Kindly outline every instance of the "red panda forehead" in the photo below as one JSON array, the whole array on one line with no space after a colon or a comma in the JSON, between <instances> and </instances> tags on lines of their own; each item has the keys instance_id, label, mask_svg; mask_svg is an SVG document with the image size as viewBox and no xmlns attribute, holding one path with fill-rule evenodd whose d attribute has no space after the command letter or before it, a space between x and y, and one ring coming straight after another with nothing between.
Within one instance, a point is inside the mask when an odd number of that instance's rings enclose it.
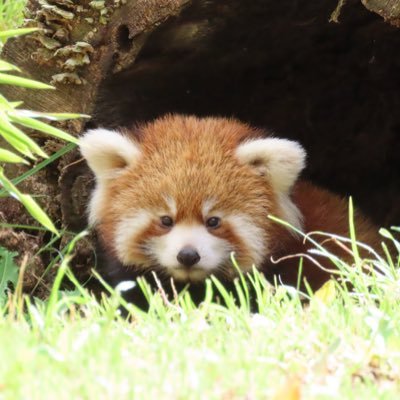
<instances>
[{"instance_id":1,"label":"red panda forehead","mask_svg":"<svg viewBox=\"0 0 400 400\"><path fill-rule=\"evenodd\" d=\"M266 184L259 181L255 175L247 173L241 174L239 169L235 171L231 168L221 171L211 169L186 167L166 168L157 169L153 164L131 177L127 185L120 185L119 189L114 191L116 196L120 196L129 209L133 207L150 209L157 215L170 215L178 222L183 221L204 222L205 218L213 216L221 217L241 213L257 216L269 209L274 202L272 192Z\"/></svg>"},{"instance_id":2,"label":"red panda forehead","mask_svg":"<svg viewBox=\"0 0 400 400\"><path fill-rule=\"evenodd\" d=\"M246 139L259 137L263 135L261 131L237 120L224 118L199 118L192 116L172 115L168 115L140 127L142 145L149 150L159 150L164 148L167 151L173 151L183 145L190 145L190 147L207 148L211 146L216 146L221 148L233 150L239 143Z\"/></svg>"},{"instance_id":3,"label":"red panda forehead","mask_svg":"<svg viewBox=\"0 0 400 400\"><path fill-rule=\"evenodd\" d=\"M245 213L250 217L258 218L261 213L266 215L268 211L273 209L275 201L273 193L268 184L243 166L226 161L222 165L216 164L201 164L197 162L183 162L175 158L164 164L144 159L140 165L125 174L114 180L109 190L111 208L119 215L132 212L138 209L148 209L154 217L168 215L174 218L176 222L185 221L204 223L205 218L215 216L221 217Z\"/></svg>"},{"instance_id":4,"label":"red panda forehead","mask_svg":"<svg viewBox=\"0 0 400 400\"><path fill-rule=\"evenodd\" d=\"M203 204L213 198L216 206L222 205L231 208L240 208L272 197L273 192L267 181L252 173L247 167L231 162L221 164L217 162L203 163L201 158L180 160L176 158L168 160L157 160L155 156L150 160L143 160L143 163L114 182L113 196L125 195L128 203L142 205L166 205L165 198L173 199L178 210L187 210L191 214L200 217Z\"/></svg>"},{"instance_id":5,"label":"red panda forehead","mask_svg":"<svg viewBox=\"0 0 400 400\"><path fill-rule=\"evenodd\" d=\"M204 217L204 205L213 200L215 207L208 212L223 211L230 214L238 212L242 212L258 214L274 202L272 191L267 182L255 174L247 167L239 163L235 155L235 150L239 142L250 135L248 126L232 120L186 117L168 116L140 128L142 129L140 144L143 155L139 163L113 182L111 192L113 197L118 199L122 209L136 207L168 212L171 208L166 199L170 199L174 203L176 218L180 220L191 220L201 221Z\"/></svg>"}]
</instances>

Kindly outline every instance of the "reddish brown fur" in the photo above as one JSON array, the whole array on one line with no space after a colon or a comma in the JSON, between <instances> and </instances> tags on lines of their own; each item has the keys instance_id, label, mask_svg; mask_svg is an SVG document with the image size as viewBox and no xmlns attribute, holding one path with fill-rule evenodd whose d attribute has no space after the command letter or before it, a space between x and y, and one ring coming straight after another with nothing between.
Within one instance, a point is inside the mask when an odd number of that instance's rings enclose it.
<instances>
[{"instance_id":1,"label":"reddish brown fur","mask_svg":"<svg viewBox=\"0 0 400 400\"><path fill-rule=\"evenodd\" d=\"M300 181L294 187L292 198L304 217L304 233L317 231L331 233L345 237L349 237L348 201L328 191L315 186L308 182ZM357 241L370 245L377 250L380 246L378 229L356 210L354 217ZM304 242L288 235L282 230L277 235L284 239L280 246L275 251L273 257L276 260L287 255L304 254L311 248L315 247L309 241ZM297 283L298 275L299 257L283 260L274 266L267 262L264 267L266 271L275 270L281 277L283 282L293 285ZM330 277L329 273L321 269L308 259L303 258L303 276L313 289L317 289ZM354 260L351 254L326 237L316 235L312 238L320 243L324 242L324 248L350 263ZM322 258L313 257L326 268L334 268L333 264ZM367 252L361 249L361 255L368 256ZM266 275L272 276L271 272ZM347 244L348 249L351 245Z\"/></svg>"},{"instance_id":2,"label":"reddish brown fur","mask_svg":"<svg viewBox=\"0 0 400 400\"><path fill-rule=\"evenodd\" d=\"M204 198L214 196L221 200L216 206L228 211L233 210L251 214L255 211L246 209L246 198L260 196L259 207L280 216L276 208L274 195L269 185L265 183L246 166L240 165L232 156L233 151L242 140L253 137L261 137L261 132L253 129L246 125L233 120L223 119L199 119L192 117L183 118L174 116L168 116L140 128L140 145L143 152L143 156L138 166L126 172L107 187L107 201L100 219L102 224L99 229L106 243L112 243L115 226L121 215L134 205L135 209L152 206L156 209L165 202L162 193L167 191L177 202L178 214L176 220L177 224L182 220L195 218L201 220L201 207ZM216 179L215 170L222 171L222 179ZM186 151L177 157L183 147ZM263 199L270 199L267 205ZM266 220L266 226L271 223ZM148 177L144 180L138 178ZM198 188L197 192L192 188Z\"/></svg>"},{"instance_id":3,"label":"reddish brown fur","mask_svg":"<svg viewBox=\"0 0 400 400\"><path fill-rule=\"evenodd\" d=\"M240 164L234 157L234 151L243 140L263 137L265 134L235 120L173 116L170 115L140 127L140 132L135 136L144 154L138 165L124 172L108 186L106 196L108 200L102 209L98 229L107 248L112 251L116 223L122 219L126 210L147 207L156 209L166 202L161 193L167 192L176 200L178 212L176 222L194 220L202 221L201 209L204 198L215 197L218 201L216 208L247 215L260 221L269 243L269 251L261 268L269 277L272 271L280 274L285 283L296 285L299 259L284 260L277 265L271 263L270 258L277 259L283 256L305 252L309 246L283 228L267 218L269 214L282 218L283 216L272 188L266 180L255 173L249 166ZM318 230L348 236L347 201L305 182L300 182L295 185L292 195L293 200L303 215L305 232ZM357 213L355 222L357 230L357 239L373 246L378 244L377 229ZM312 288L317 289L330 275L305 259L303 273ZM227 227L216 234L226 238L243 250L238 261L246 257L245 244ZM157 235L163 234L155 220L154 224L143 232L142 236ZM335 245L330 245L330 250L345 257L347 255Z\"/></svg>"}]
</instances>

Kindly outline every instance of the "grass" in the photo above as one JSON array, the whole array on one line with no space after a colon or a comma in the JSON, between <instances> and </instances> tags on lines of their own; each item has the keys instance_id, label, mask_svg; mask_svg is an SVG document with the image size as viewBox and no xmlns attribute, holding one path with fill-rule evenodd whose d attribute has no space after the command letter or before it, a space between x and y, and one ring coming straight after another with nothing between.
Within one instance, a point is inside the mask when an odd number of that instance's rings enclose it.
<instances>
[{"instance_id":1,"label":"grass","mask_svg":"<svg viewBox=\"0 0 400 400\"><path fill-rule=\"evenodd\" d=\"M0 31L14 28L22 23L23 19L22 12L26 4L27 0L0 0Z\"/></svg>"},{"instance_id":2,"label":"grass","mask_svg":"<svg viewBox=\"0 0 400 400\"><path fill-rule=\"evenodd\" d=\"M131 399L135 398L190 399L360 399L397 399L400 388L400 296L398 271L391 266L393 259L376 261L377 272L365 276L353 265L352 272L342 271L355 287L350 291L331 281L311 297L307 304L303 304L301 294L292 288L280 287L272 288L257 274L253 277L259 289L259 313L250 313L245 299L236 305L232 300L227 308L207 300L197 308L192 304L188 295L170 302L163 299L162 293L151 294L151 309L147 314L124 302L117 290L100 302L75 281L67 266L69 258L67 253L60 267L49 301L36 302L22 295L19 284L0 317L0 399ZM72 293L59 290L65 273L76 285ZM120 307L127 307L132 318L122 318ZM217 287L210 282L209 290L219 291ZM385 236L391 235L388 231L382 231Z\"/></svg>"},{"instance_id":3,"label":"grass","mask_svg":"<svg viewBox=\"0 0 400 400\"><path fill-rule=\"evenodd\" d=\"M368 312L353 305L346 311L341 304L332 304L328 310L313 309L305 311L285 300L279 307L273 300L269 311L263 315L229 314L196 310L167 318L150 316L140 318L133 323L115 320L102 313L85 318L69 317L53 320L47 327L32 329L27 322L0 324L2 388L0 394L4 399L113 399L152 398L173 399L269 398L279 395L287 385L293 385L293 391L299 390L305 398L397 398L399 389L398 375L399 361L399 317L393 319L392 326L381 329L383 313L373 309Z\"/></svg>"}]
</instances>

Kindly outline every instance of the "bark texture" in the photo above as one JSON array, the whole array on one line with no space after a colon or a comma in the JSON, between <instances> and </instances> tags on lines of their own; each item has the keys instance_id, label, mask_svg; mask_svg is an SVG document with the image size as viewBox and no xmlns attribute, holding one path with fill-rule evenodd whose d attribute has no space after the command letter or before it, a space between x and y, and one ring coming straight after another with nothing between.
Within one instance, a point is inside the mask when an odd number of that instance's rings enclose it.
<instances>
[{"instance_id":1,"label":"bark texture","mask_svg":"<svg viewBox=\"0 0 400 400\"><path fill-rule=\"evenodd\" d=\"M400 27L400 0L362 0L363 5L369 10L374 12L378 14L382 17L388 22L392 24L397 27Z\"/></svg>"}]
</instances>

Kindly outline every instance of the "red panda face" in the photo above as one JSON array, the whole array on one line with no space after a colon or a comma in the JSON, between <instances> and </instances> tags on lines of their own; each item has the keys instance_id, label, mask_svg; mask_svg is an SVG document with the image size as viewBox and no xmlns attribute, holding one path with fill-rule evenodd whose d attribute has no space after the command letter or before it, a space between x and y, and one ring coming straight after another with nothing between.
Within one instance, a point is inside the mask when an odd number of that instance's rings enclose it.
<instances>
[{"instance_id":1,"label":"red panda face","mask_svg":"<svg viewBox=\"0 0 400 400\"><path fill-rule=\"evenodd\" d=\"M216 200L205 198L198 209L187 210L180 200L188 202L188 198L176 199L164 193L159 197L160 205L154 208L141 205L137 208L131 207L125 213L125 205L116 199L115 204L116 213L120 216L120 222L116 225L113 238L116 255L125 265L138 265L149 268L155 268L170 275L179 280L201 280L212 273L218 275L228 275L234 273L230 259L230 255L233 251L244 269L251 268L252 264L257 264L261 262L265 250L266 236L263 227L257 224L251 217L244 214L244 210L232 210L219 208ZM268 211L260 209L266 220ZM111 223L108 217L105 223Z\"/></svg>"},{"instance_id":2,"label":"red panda face","mask_svg":"<svg viewBox=\"0 0 400 400\"><path fill-rule=\"evenodd\" d=\"M242 270L247 271L254 265L260 265L270 251L273 229L267 215L272 214L285 219L298 226L299 222L298 211L289 199L289 191L304 163L304 152L297 143L279 139L260 139L260 132L236 121L223 119L198 119L193 117L169 116L139 128L141 133L129 135L103 130L89 131L81 140L81 150L96 175L97 184L89 208L91 223L95 225L105 245L123 264L141 270L152 269L181 281L199 281L212 274L231 278L236 272L231 262L232 251Z\"/></svg>"}]
</instances>

